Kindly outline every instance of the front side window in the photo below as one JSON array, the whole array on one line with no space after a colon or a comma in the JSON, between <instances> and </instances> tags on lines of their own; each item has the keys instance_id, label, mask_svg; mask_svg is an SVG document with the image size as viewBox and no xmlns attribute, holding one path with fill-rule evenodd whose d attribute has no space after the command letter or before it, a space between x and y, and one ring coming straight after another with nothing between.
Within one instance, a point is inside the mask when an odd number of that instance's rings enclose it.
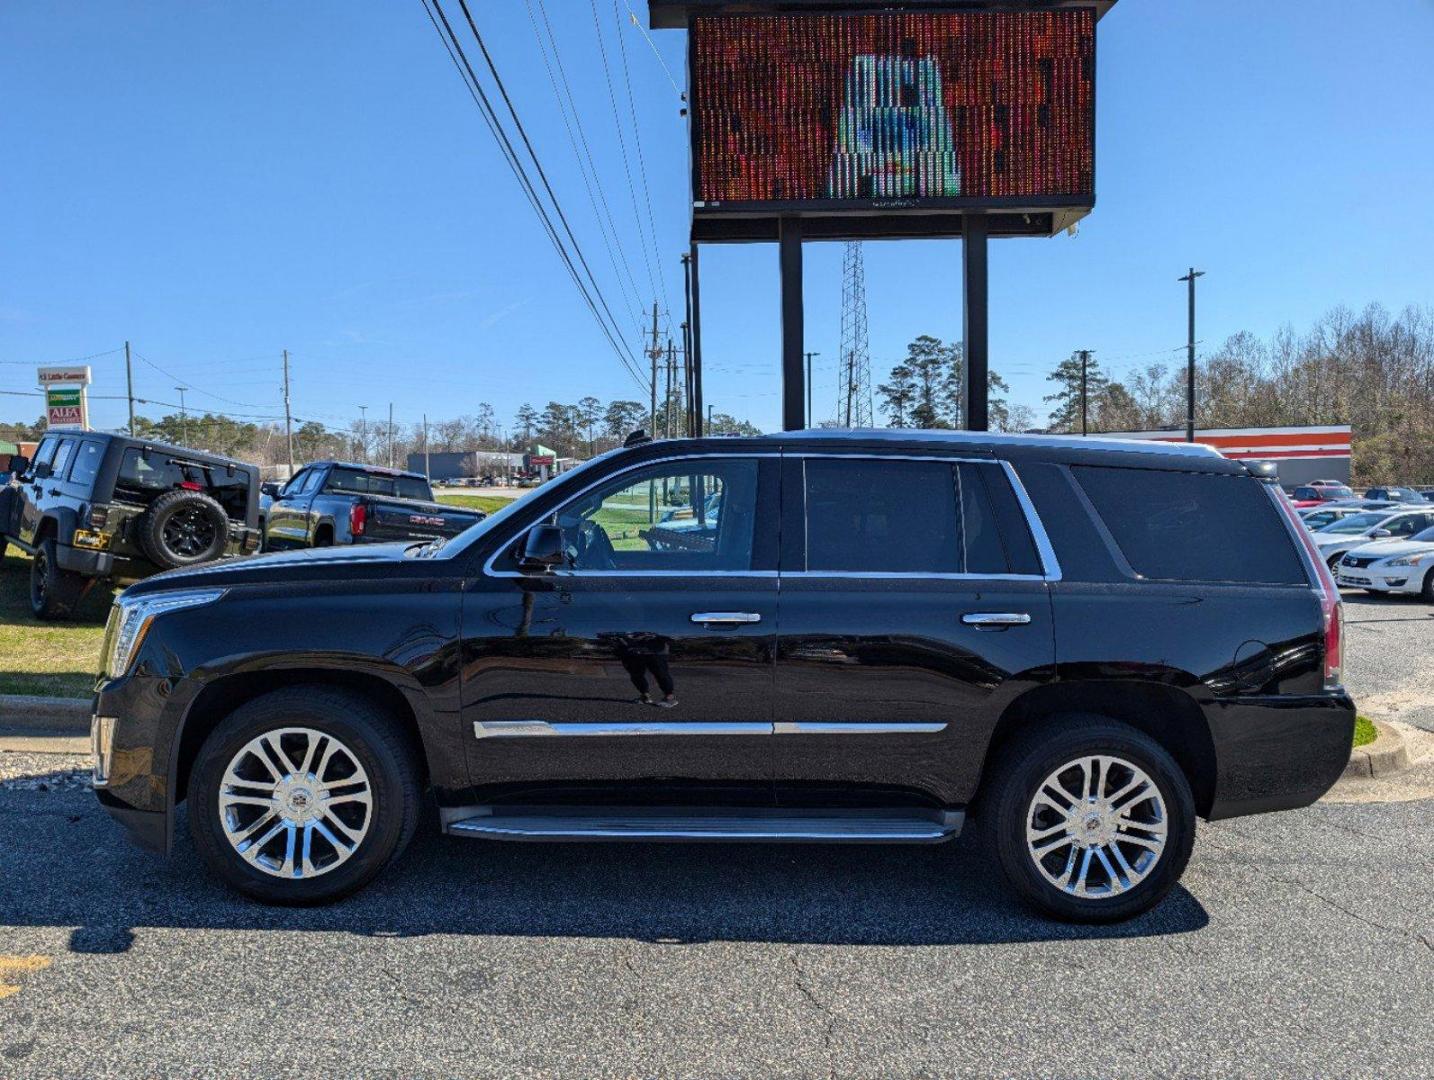
<instances>
[{"instance_id":1,"label":"front side window","mask_svg":"<svg viewBox=\"0 0 1434 1080\"><path fill-rule=\"evenodd\" d=\"M29 475L35 476L35 466L39 464L48 464L52 462L59 442L58 437L48 436L41 440L37 448L29 470Z\"/></svg>"},{"instance_id":2,"label":"front side window","mask_svg":"<svg viewBox=\"0 0 1434 1080\"><path fill-rule=\"evenodd\" d=\"M563 528L570 569L577 571L708 571L741 572L752 568L757 494L758 463L751 459L696 459L686 462L673 462L629 473L583 495L556 512L554 520Z\"/></svg>"},{"instance_id":3,"label":"front side window","mask_svg":"<svg viewBox=\"0 0 1434 1080\"><path fill-rule=\"evenodd\" d=\"M279 493L279 499L297 495L308 481L312 479L314 473L310 470L304 470L297 474L284 484Z\"/></svg>"},{"instance_id":4,"label":"front side window","mask_svg":"<svg viewBox=\"0 0 1434 1080\"><path fill-rule=\"evenodd\" d=\"M1410 514L1400 516L1386 523L1384 527L1388 529L1392 536L1403 537L1410 537L1424 529L1428 524L1428 515L1422 514Z\"/></svg>"}]
</instances>

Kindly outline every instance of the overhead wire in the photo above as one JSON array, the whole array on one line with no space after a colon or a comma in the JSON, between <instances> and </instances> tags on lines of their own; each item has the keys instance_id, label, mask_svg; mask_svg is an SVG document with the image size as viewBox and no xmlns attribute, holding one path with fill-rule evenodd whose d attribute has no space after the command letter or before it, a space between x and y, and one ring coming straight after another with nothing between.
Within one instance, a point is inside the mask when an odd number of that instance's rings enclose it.
<instances>
[{"instance_id":1,"label":"overhead wire","mask_svg":"<svg viewBox=\"0 0 1434 1080\"><path fill-rule=\"evenodd\" d=\"M519 157L441 5L440 0L420 0L452 61L513 173L580 294L621 363L639 386L646 390L648 384L638 373L636 362L576 240L526 135L489 56L489 66L497 81L540 176L591 284L591 290L583 280L522 162ZM487 57L487 50L464 0L460 0L460 5L479 45Z\"/></svg>"}]
</instances>

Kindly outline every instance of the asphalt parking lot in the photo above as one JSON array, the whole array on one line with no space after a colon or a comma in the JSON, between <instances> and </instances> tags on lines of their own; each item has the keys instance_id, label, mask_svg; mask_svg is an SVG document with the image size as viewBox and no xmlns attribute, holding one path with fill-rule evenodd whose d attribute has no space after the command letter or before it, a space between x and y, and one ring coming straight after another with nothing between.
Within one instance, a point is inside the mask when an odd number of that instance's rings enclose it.
<instances>
[{"instance_id":1,"label":"asphalt parking lot","mask_svg":"<svg viewBox=\"0 0 1434 1080\"><path fill-rule=\"evenodd\" d=\"M974 842L922 848L504 845L424 835L395 873L352 900L318 911L266 909L231 896L205 875L185 842L167 863L130 847L85 789L81 757L0 753L0 1076L499 1076L1434 1075L1434 887L1434 760L1427 759L1397 785L1344 785L1311 810L1204 825L1182 887L1151 915L1101 931L1043 922L1018 908ZM1422 603L1349 596L1347 678L1363 704L1434 731L1434 611Z\"/></svg>"}]
</instances>

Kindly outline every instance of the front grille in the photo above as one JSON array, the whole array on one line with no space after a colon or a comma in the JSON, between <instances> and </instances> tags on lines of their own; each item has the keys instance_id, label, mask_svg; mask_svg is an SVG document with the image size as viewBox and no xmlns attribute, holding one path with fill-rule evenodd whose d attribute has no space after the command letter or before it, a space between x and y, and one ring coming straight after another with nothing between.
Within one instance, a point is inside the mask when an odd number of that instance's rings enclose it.
<instances>
[{"instance_id":1,"label":"front grille","mask_svg":"<svg viewBox=\"0 0 1434 1080\"><path fill-rule=\"evenodd\" d=\"M1370 566L1376 561L1377 557L1358 557L1351 555L1346 555L1342 561L1342 565L1353 568L1362 568Z\"/></svg>"}]
</instances>

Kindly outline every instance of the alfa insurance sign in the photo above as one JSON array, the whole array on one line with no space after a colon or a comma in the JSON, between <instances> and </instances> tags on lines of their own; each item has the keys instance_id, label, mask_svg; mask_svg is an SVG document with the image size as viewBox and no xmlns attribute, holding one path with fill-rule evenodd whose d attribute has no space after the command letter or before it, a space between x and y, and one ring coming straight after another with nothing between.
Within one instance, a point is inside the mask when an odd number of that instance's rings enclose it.
<instances>
[{"instance_id":1,"label":"alfa insurance sign","mask_svg":"<svg viewBox=\"0 0 1434 1080\"><path fill-rule=\"evenodd\" d=\"M87 428L87 407L83 389L78 387L69 387L61 388L51 387L46 389L47 423L49 428L72 428L83 429Z\"/></svg>"}]
</instances>

